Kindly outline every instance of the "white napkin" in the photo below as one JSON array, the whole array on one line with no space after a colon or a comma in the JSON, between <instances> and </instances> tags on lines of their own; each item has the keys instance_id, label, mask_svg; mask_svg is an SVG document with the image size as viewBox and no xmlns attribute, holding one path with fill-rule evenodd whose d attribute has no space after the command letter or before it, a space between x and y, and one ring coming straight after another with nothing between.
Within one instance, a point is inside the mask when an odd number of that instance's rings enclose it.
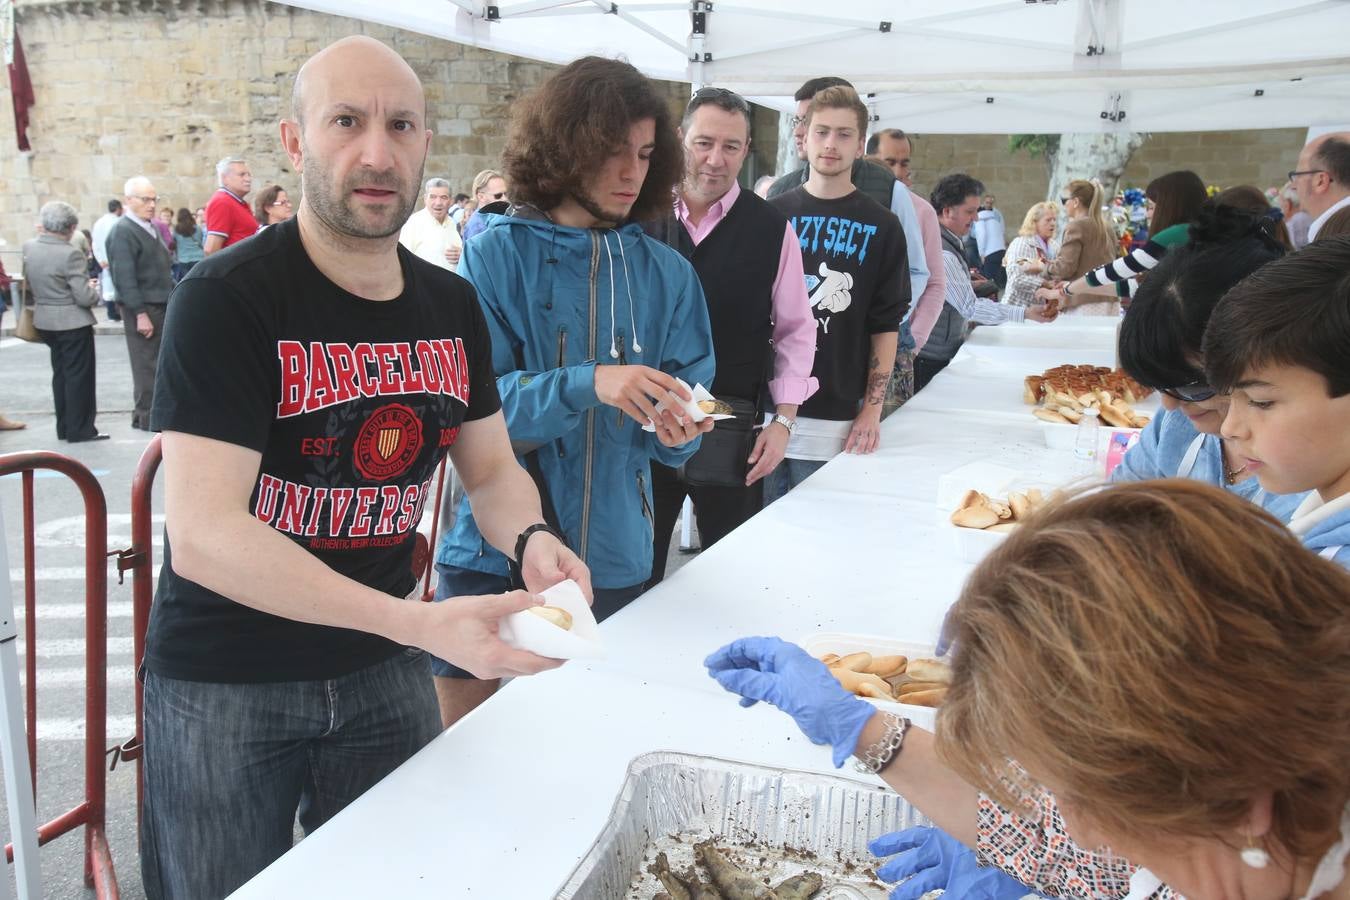
<instances>
[{"instance_id":1,"label":"white napkin","mask_svg":"<svg viewBox=\"0 0 1350 900\"><path fill-rule=\"evenodd\" d=\"M685 390L691 394L691 399L682 404L684 415L696 424L710 417L714 422L735 417L727 414L706 414L696 405L701 401L716 399L699 383L692 388L683 380L676 378L677 383ZM667 407L663 400L656 405L658 414ZM654 432L655 428L652 423L642 426L644 431Z\"/></svg>"},{"instance_id":2,"label":"white napkin","mask_svg":"<svg viewBox=\"0 0 1350 900\"><path fill-rule=\"evenodd\" d=\"M599 639L598 626L589 605L576 582L569 579L549 588L540 595L546 604L564 609L573 616L572 630L565 630L529 611L518 612L504 618L498 624L499 637L509 646L555 659L603 658L605 653Z\"/></svg>"}]
</instances>

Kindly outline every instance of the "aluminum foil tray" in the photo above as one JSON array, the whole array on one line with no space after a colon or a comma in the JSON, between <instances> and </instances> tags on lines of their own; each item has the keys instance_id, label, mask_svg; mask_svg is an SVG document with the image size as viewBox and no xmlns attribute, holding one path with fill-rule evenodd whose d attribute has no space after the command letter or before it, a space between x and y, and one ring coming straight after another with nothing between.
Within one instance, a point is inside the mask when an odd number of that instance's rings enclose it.
<instances>
[{"instance_id":1,"label":"aluminum foil tray","mask_svg":"<svg viewBox=\"0 0 1350 900\"><path fill-rule=\"evenodd\" d=\"M713 836L718 846L751 861L755 876L777 879L809 869L825 875L826 887L817 898L886 898L886 889L873 878L871 868L878 863L867 850L867 840L885 833L929 822L899 795L881 787L837 777L671 752L652 752L634 759L605 828L556 895L554 900L649 900L660 887L644 870L658 849L666 851L673 869L681 870L691 864L694 842Z\"/></svg>"}]
</instances>

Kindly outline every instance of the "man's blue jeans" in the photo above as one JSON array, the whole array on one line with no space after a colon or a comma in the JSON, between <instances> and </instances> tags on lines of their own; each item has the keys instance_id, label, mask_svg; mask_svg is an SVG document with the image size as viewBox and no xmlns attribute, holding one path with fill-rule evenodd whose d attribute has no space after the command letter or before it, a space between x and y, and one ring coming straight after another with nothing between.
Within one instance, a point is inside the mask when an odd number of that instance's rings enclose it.
<instances>
[{"instance_id":1,"label":"man's blue jeans","mask_svg":"<svg viewBox=\"0 0 1350 900\"><path fill-rule=\"evenodd\" d=\"M804 460L784 458L778 467L765 478L764 501L766 507L800 484L826 464L826 461Z\"/></svg>"},{"instance_id":2,"label":"man's blue jeans","mask_svg":"<svg viewBox=\"0 0 1350 900\"><path fill-rule=\"evenodd\" d=\"M324 681L240 684L181 681L146 673L144 690L145 786L141 841L142 879L149 900L215 900L232 892L292 847L296 814L307 835L415 753L442 730L426 653L409 647L385 661L346 676Z\"/></svg>"}]
</instances>

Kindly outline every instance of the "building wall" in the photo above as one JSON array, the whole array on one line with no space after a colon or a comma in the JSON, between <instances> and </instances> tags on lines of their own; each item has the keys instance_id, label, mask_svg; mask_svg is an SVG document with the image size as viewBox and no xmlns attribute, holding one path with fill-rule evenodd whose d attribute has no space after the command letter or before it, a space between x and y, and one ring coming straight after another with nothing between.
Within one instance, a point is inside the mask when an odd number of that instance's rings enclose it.
<instances>
[{"instance_id":1,"label":"building wall","mask_svg":"<svg viewBox=\"0 0 1350 900\"><path fill-rule=\"evenodd\" d=\"M9 242L4 262L15 267L12 252L31 235L40 204L63 198L80 210L82 227L89 227L131 174L147 174L171 206L202 206L214 189L214 162L226 154L248 158L257 191L272 181L298 195L298 180L280 147L276 121L286 113L293 74L304 59L337 38L362 32L389 43L408 60L425 84L435 138L425 174L443 176L465 191L477 170L495 165L504 140L510 104L554 71L554 66L480 50L412 33L259 0L30 0L16 9L37 99L30 128L31 156L15 153L12 116L0 114L0 236ZM1132 160L1124 182L1140 186L1164 171L1193 167L1209 184L1275 186L1294 164L1305 133L1300 129L1164 134L1153 136ZM965 170L985 181L1014 232L1026 208L1044 196L1048 179L1043 161L1009 153L1004 135L919 135L915 141L916 189L926 194L940 175ZM777 115L757 109L753 161L747 164L746 179L769 171L774 159ZM673 110L682 109L689 86L665 82Z\"/></svg>"},{"instance_id":2,"label":"building wall","mask_svg":"<svg viewBox=\"0 0 1350 900\"><path fill-rule=\"evenodd\" d=\"M1274 129L1222 132L1161 133L1150 136L1128 165L1121 186L1143 188L1151 179L1177 169L1192 169L1209 184L1227 187L1250 183L1262 189L1284 185L1286 172L1295 168L1298 154L1306 139L1306 129ZM982 180L996 196L998 208L1003 212L1010 237L1015 234L1029 206L1046 198L1048 172L1043 158L1032 158L1025 152L1009 153L1007 135L917 135L913 144L916 175L913 188L927 197L940 177L955 172L966 172Z\"/></svg>"},{"instance_id":3,"label":"building wall","mask_svg":"<svg viewBox=\"0 0 1350 900\"><path fill-rule=\"evenodd\" d=\"M12 251L31 235L42 202L63 198L80 210L81 227L89 227L132 174L146 174L174 208L203 206L215 187L214 162L230 154L249 160L256 192L274 181L298 198L300 183L280 145L277 124L288 112L293 74L307 57L336 39L364 33L390 44L414 67L425 87L434 137L425 177L440 175L466 193L475 172L495 165L504 141L511 102L544 80L556 67L394 29L261 0L139 0L135 2L41 0L18 5L17 19L37 97L30 124L31 156L16 153L12 115L0 114L0 236L8 241L6 265L14 265ZM662 83L674 109L683 110L688 85Z\"/></svg>"}]
</instances>

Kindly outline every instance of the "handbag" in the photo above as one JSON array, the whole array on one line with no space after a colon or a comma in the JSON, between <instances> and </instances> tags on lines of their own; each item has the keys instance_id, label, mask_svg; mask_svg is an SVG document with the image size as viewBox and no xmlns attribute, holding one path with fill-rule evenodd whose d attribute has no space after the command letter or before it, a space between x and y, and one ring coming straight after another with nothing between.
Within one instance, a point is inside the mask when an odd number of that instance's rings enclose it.
<instances>
[{"instance_id":1,"label":"handbag","mask_svg":"<svg viewBox=\"0 0 1350 900\"><path fill-rule=\"evenodd\" d=\"M721 397L732 407L734 418L717 421L712 431L702 436L699 449L680 468L680 477L685 484L698 487L731 487L744 488L749 467L748 459L755 442L755 431L759 418L759 404L749 400L731 397Z\"/></svg>"},{"instance_id":2,"label":"handbag","mask_svg":"<svg viewBox=\"0 0 1350 900\"><path fill-rule=\"evenodd\" d=\"M15 331L15 336L27 342L38 343L43 343L42 337L34 324L33 317L34 313L30 294L25 285L21 292L20 300Z\"/></svg>"}]
</instances>

